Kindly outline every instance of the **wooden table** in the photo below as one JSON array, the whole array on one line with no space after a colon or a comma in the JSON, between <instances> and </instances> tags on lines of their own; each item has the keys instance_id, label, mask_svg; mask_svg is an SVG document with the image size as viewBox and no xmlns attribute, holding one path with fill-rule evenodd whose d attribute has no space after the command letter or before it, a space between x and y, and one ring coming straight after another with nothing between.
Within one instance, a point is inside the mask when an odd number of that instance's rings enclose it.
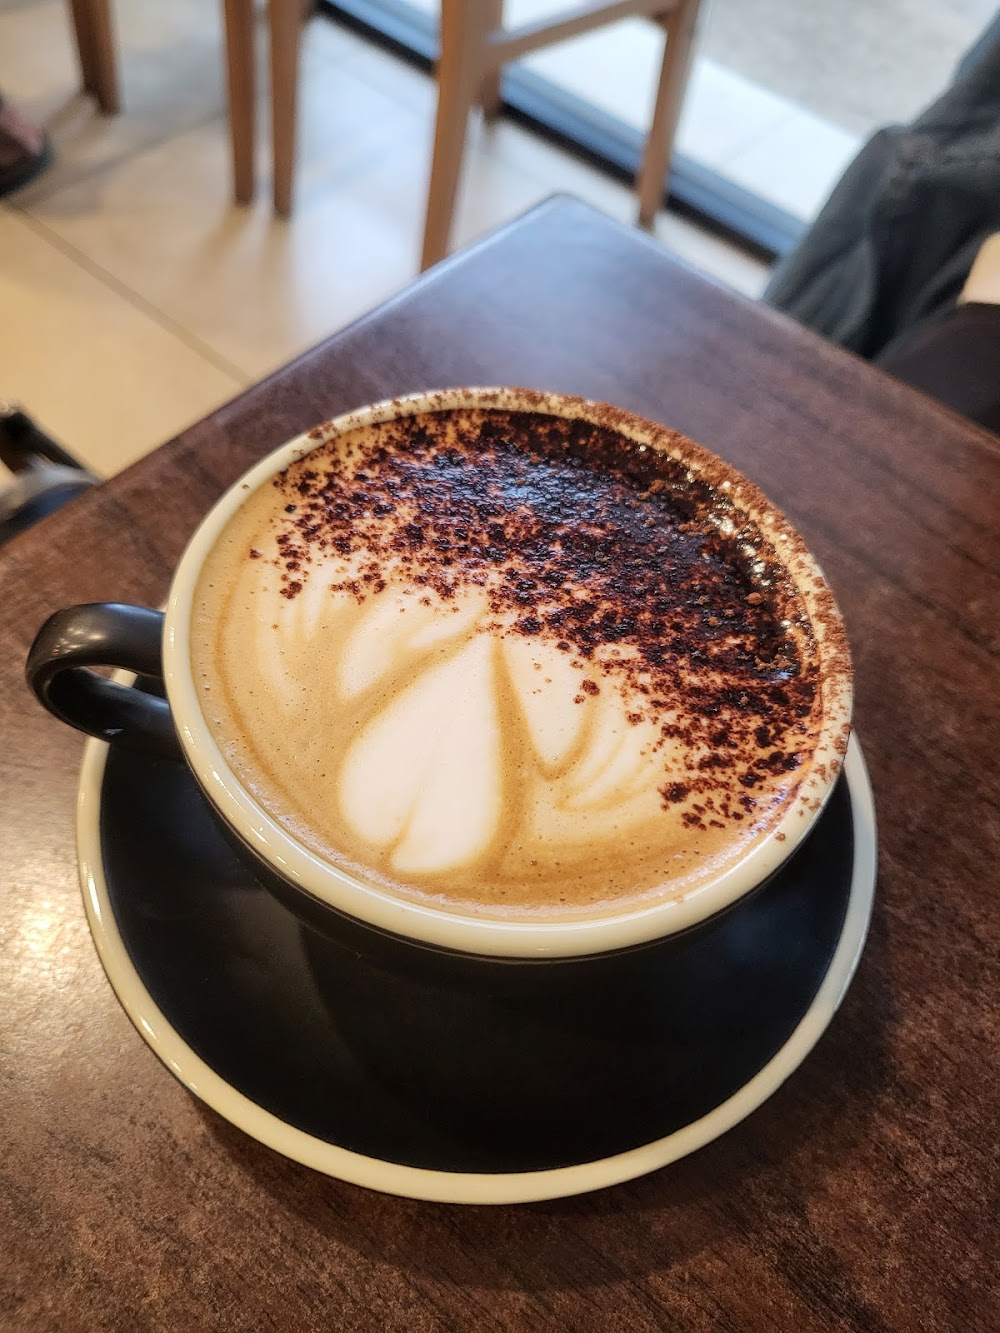
<instances>
[{"instance_id":1,"label":"wooden table","mask_svg":"<svg viewBox=\"0 0 1000 1333\"><path fill-rule=\"evenodd\" d=\"M0 1045L0 1219L0 1327L4 1330L206 1330L657 1329L995 1329L1000 1107L1000 816L1000 725L997 704L1000 639L1000 454L996 441L865 364L674 264L659 247L572 202L555 201L450 263L0 552L0 821ZM409 390L465 383L521 383L609 399L692 434L744 470L794 518L825 568L844 609L857 663L857 720L876 792L881 832L881 878L870 941L848 999L812 1056L770 1102L720 1141L651 1177L593 1196L539 1206L473 1209L407 1202L336 1182L276 1156L199 1105L157 1062L118 1007L88 937L76 879L72 811L82 739L41 713L20 681L25 650L43 616L61 605L100 598L160 602L184 542L211 501L255 459L314 422L365 402Z\"/></svg>"}]
</instances>

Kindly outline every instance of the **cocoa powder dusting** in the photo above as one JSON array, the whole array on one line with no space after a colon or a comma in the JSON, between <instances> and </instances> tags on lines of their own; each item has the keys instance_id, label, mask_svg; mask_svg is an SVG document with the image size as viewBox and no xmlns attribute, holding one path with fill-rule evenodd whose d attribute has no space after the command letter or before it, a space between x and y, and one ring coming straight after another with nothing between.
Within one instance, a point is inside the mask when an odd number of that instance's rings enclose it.
<instances>
[{"instance_id":1,"label":"cocoa powder dusting","mask_svg":"<svg viewBox=\"0 0 1000 1333\"><path fill-rule=\"evenodd\" d=\"M725 494L658 449L638 445L607 426L529 412L479 410L406 417L380 426L360 450L344 451L336 441L320 447L273 479L284 502L274 520L283 596L293 600L306 585L315 555L350 558L350 576L330 586L362 602L384 591L387 572L446 604L470 584L485 592L497 632L548 640L590 672L577 687L590 697L617 683L628 703L627 721L654 723L659 741L689 753L683 784L671 781L660 790L665 809L687 800L684 822L695 828L753 816L757 785L779 775L792 775L814 745L818 670L808 622L791 581L756 526Z\"/></svg>"}]
</instances>

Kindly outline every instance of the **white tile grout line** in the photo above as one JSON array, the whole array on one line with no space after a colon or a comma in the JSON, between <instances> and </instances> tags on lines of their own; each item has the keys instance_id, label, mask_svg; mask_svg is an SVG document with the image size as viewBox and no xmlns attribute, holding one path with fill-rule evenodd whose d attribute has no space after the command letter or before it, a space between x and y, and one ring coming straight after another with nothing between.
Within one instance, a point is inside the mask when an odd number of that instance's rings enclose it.
<instances>
[{"instance_id":1,"label":"white tile grout line","mask_svg":"<svg viewBox=\"0 0 1000 1333\"><path fill-rule=\"evenodd\" d=\"M236 381L239 386L245 387L253 382L253 378L151 302L132 289L99 264L66 240L25 208L8 205L9 211L24 222L35 234L131 305L218 369Z\"/></svg>"}]
</instances>

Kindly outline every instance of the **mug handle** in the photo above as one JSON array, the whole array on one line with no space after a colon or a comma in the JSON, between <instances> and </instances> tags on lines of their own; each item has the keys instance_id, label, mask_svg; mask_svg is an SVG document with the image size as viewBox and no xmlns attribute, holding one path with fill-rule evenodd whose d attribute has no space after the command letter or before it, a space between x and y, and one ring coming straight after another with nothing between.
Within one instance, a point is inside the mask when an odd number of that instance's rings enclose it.
<instances>
[{"instance_id":1,"label":"mug handle","mask_svg":"<svg viewBox=\"0 0 1000 1333\"><path fill-rule=\"evenodd\" d=\"M92 603L57 611L41 627L29 652L26 664L26 681L41 703L56 717L83 732L104 741L163 757L182 758L182 752L166 698L110 680L88 667L103 666L122 668L162 681L161 645L164 613L149 608L115 603Z\"/></svg>"}]
</instances>

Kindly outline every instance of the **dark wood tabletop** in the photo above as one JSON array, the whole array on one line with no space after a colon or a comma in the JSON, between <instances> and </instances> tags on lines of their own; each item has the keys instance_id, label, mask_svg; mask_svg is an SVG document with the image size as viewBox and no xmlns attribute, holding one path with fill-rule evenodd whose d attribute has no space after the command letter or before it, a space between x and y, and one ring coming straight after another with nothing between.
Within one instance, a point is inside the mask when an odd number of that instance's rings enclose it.
<instances>
[{"instance_id":1,"label":"dark wood tabletop","mask_svg":"<svg viewBox=\"0 0 1000 1333\"><path fill-rule=\"evenodd\" d=\"M659 246L571 201L554 201L435 270L397 297L0 551L0 1125L0 1329L31 1331L573 1329L653 1330L997 1329L1000 1105L1000 719L1000 451L995 440L873 368L675 264ZM160 603L183 545L210 503L253 461L313 423L372 400L423 388L482 383L530 385L610 400L690 434L744 471L791 515L827 572L847 620L857 670L857 726L871 772L880 824L880 873L872 931L854 984L825 1037L779 1092L724 1138L651 1176L588 1197L518 1207L474 1208L403 1201L335 1181L276 1155L200 1104L161 1065L120 1010L90 941L77 883L73 820L81 738L43 713L22 685L23 660L34 631L52 609L88 599Z\"/></svg>"}]
</instances>

